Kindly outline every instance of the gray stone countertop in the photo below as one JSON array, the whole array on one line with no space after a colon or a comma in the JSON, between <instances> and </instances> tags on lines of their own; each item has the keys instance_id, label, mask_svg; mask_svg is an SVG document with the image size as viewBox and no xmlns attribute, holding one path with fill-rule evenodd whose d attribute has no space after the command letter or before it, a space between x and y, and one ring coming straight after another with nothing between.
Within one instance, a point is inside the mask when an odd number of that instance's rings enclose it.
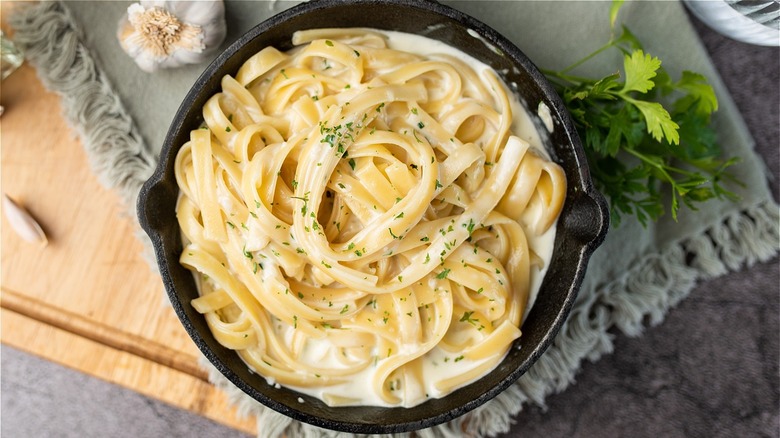
<instances>
[{"instance_id":1,"label":"gray stone countertop","mask_svg":"<svg viewBox=\"0 0 780 438\"><path fill-rule=\"evenodd\" d=\"M531 407L519 415L507 437L605 437L620 436L643 437L780 437L780 347L780 266L777 259L698 285L687 299L670 311L662 325L647 328L640 338L616 337L615 352L594 363L584 363L575 383L564 392L548 398L546 409ZM244 435L207 419L3 345L0 383L0 434L4 437L227 437ZM780 49L747 45L722 36L691 18L750 129L774 179L770 183L776 200L780 191Z\"/></svg>"}]
</instances>

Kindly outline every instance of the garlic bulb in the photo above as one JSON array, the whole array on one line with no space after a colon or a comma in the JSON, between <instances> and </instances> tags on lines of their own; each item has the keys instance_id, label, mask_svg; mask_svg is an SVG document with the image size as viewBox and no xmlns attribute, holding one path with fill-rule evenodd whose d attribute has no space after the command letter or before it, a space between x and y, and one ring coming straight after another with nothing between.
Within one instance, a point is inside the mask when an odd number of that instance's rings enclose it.
<instances>
[{"instance_id":1,"label":"garlic bulb","mask_svg":"<svg viewBox=\"0 0 780 438\"><path fill-rule=\"evenodd\" d=\"M196 1L143 0L129 6L126 15L119 21L118 38L121 46L134 60L141 69L148 72L154 72L159 68L171 68L204 61L219 46L226 36L226 26L223 0Z\"/></svg>"}]
</instances>

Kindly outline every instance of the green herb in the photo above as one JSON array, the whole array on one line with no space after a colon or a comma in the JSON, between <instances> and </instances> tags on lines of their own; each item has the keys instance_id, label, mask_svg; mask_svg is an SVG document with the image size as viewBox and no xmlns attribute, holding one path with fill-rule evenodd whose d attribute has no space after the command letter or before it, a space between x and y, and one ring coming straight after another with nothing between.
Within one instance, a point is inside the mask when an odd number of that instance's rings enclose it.
<instances>
[{"instance_id":1,"label":"green herb","mask_svg":"<svg viewBox=\"0 0 780 438\"><path fill-rule=\"evenodd\" d=\"M327 134L321 141L321 143L327 143L331 146L329 147L334 147L335 145L336 139L336 135L334 134Z\"/></svg>"},{"instance_id":2,"label":"green herb","mask_svg":"<svg viewBox=\"0 0 780 438\"><path fill-rule=\"evenodd\" d=\"M452 269L446 268L435 277L438 279L446 279L451 270Z\"/></svg>"},{"instance_id":3,"label":"green herb","mask_svg":"<svg viewBox=\"0 0 780 438\"><path fill-rule=\"evenodd\" d=\"M472 316L474 312L472 311L466 311L460 319L459 321L462 322L466 322L476 326L480 319L472 318Z\"/></svg>"},{"instance_id":4,"label":"green herb","mask_svg":"<svg viewBox=\"0 0 780 438\"><path fill-rule=\"evenodd\" d=\"M475 226L475 224L473 220L473 218L470 218L468 223L463 223L462 226L468 231L469 237L472 234Z\"/></svg>"},{"instance_id":5,"label":"green herb","mask_svg":"<svg viewBox=\"0 0 780 438\"><path fill-rule=\"evenodd\" d=\"M325 40L325 43L326 45L331 47L334 46L333 42L330 40Z\"/></svg>"},{"instance_id":6,"label":"green herb","mask_svg":"<svg viewBox=\"0 0 780 438\"><path fill-rule=\"evenodd\" d=\"M704 75L685 70L675 82L662 66L661 60L645 52L639 40L624 26L618 37L614 31L618 12L623 2L614 0L610 12L611 37L606 44L580 60L559 71L543 70L562 97L583 140L590 169L597 186L609 199L613 223L618 224L622 215L635 215L643 225L662 216L667 209L676 221L681 202L694 211L697 204L713 198L737 199L736 195L722 185L724 178L736 182L726 171L737 159L722 159L714 130L710 125L711 114L719 108L716 96ZM623 52L622 70L599 79L576 76L569 72L610 48ZM670 197L668 208L663 197L665 189Z\"/></svg>"}]
</instances>

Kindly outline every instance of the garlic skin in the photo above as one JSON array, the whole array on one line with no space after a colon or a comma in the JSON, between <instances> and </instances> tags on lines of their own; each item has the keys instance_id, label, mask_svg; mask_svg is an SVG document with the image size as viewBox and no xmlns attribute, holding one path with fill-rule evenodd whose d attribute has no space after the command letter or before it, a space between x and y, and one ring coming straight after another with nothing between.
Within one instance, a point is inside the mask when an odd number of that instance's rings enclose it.
<instances>
[{"instance_id":1,"label":"garlic skin","mask_svg":"<svg viewBox=\"0 0 780 438\"><path fill-rule=\"evenodd\" d=\"M42 248L48 244L48 240L43 230L36 220L22 207L5 194L3 194L2 205L3 211L9 223L16 233L26 241L33 243L38 243Z\"/></svg>"},{"instance_id":2,"label":"garlic skin","mask_svg":"<svg viewBox=\"0 0 780 438\"><path fill-rule=\"evenodd\" d=\"M208 59L210 54L219 47L226 35L226 26L224 5L223 0L194 1L151 0L143 0L129 6L126 15L120 20L117 35L121 46L143 71L152 73L161 68L173 68L188 64L200 63Z\"/></svg>"}]
</instances>

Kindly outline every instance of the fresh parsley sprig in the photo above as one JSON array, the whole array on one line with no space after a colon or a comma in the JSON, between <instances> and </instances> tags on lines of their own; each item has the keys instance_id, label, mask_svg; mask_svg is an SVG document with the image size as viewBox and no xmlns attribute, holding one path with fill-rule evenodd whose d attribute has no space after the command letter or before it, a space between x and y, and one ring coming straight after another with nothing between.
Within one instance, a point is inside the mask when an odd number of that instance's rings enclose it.
<instances>
[{"instance_id":1,"label":"fresh parsley sprig","mask_svg":"<svg viewBox=\"0 0 780 438\"><path fill-rule=\"evenodd\" d=\"M732 178L726 171L737 159L721 159L721 151L710 123L711 114L718 109L718 102L713 89L702 74L686 71L674 82L661 64L661 60L645 52L639 40L623 25L621 34L615 37L615 23L622 1L614 1L610 13L612 36L605 45L571 65L559 71L542 70L563 98L584 145L591 172L597 187L608 197L613 223L618 224L622 215L635 215L643 225L662 216L667 209L662 192L667 189L670 195L669 208L672 216L676 221L681 203L695 211L698 203L714 198L736 199L736 195L724 187L723 180ZM609 49L619 49L623 54L622 70L598 79L575 76L571 71Z\"/></svg>"}]
</instances>

